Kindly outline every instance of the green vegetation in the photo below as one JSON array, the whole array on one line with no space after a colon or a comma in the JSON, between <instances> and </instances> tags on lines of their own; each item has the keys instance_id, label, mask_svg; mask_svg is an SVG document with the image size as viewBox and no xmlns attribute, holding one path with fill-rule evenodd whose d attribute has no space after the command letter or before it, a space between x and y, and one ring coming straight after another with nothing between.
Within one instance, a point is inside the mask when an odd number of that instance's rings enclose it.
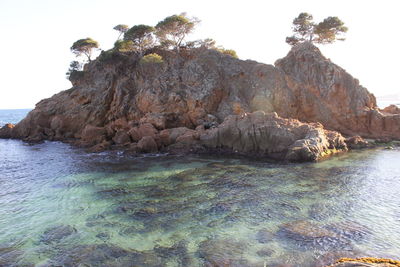
<instances>
[{"instance_id":1,"label":"green vegetation","mask_svg":"<svg viewBox=\"0 0 400 267\"><path fill-rule=\"evenodd\" d=\"M286 42L291 45L296 45L296 44L308 41L310 42L322 44L328 44L332 43L337 40L342 41L346 39L341 36L349 30L338 17L330 17L326 18L321 22L317 24L313 22L313 16L310 14L304 12L299 14L300 15L293 20L293 29L294 35L290 36L286 38Z\"/></svg>"},{"instance_id":2,"label":"green vegetation","mask_svg":"<svg viewBox=\"0 0 400 267\"><path fill-rule=\"evenodd\" d=\"M117 40L114 44L114 48L112 48L116 51L124 53L125 52L134 51L134 45L133 41L129 40Z\"/></svg>"},{"instance_id":3,"label":"green vegetation","mask_svg":"<svg viewBox=\"0 0 400 267\"><path fill-rule=\"evenodd\" d=\"M127 41L131 41L132 43L132 48L136 51L142 54L148 49L154 47L155 43L155 39L153 35L155 28L151 26L140 24L142 25L136 25L129 29L124 35L124 40Z\"/></svg>"},{"instance_id":4,"label":"green vegetation","mask_svg":"<svg viewBox=\"0 0 400 267\"><path fill-rule=\"evenodd\" d=\"M83 66L79 61L72 61L70 64L70 66L66 74L68 80L69 78L70 77L72 73L79 71L81 71Z\"/></svg>"},{"instance_id":5,"label":"green vegetation","mask_svg":"<svg viewBox=\"0 0 400 267\"><path fill-rule=\"evenodd\" d=\"M186 13L182 13L179 15L174 15L170 16L159 22L156 26L156 34L159 39L161 45L168 48L172 46L174 48L178 50L183 44L185 37L193 31L195 27L200 21L196 18L191 18L187 17Z\"/></svg>"},{"instance_id":6,"label":"green vegetation","mask_svg":"<svg viewBox=\"0 0 400 267\"><path fill-rule=\"evenodd\" d=\"M231 49L220 48L216 48L216 50L222 53L230 56L234 58L238 58L236 51Z\"/></svg>"},{"instance_id":7,"label":"green vegetation","mask_svg":"<svg viewBox=\"0 0 400 267\"><path fill-rule=\"evenodd\" d=\"M140 64L160 64L164 62L162 57L156 53L152 53L147 55L146 55L141 58L140 60Z\"/></svg>"},{"instance_id":8,"label":"green vegetation","mask_svg":"<svg viewBox=\"0 0 400 267\"><path fill-rule=\"evenodd\" d=\"M99 47L99 43L91 38L86 38L84 39L80 39L73 43L73 44L70 49L77 57L84 55L87 57L89 62L91 61L91 57L93 50Z\"/></svg>"},{"instance_id":9,"label":"green vegetation","mask_svg":"<svg viewBox=\"0 0 400 267\"><path fill-rule=\"evenodd\" d=\"M113 29L119 32L120 33L117 40L119 40L122 35L124 34L129 30L129 26L124 24L118 24L120 25L116 25Z\"/></svg>"}]
</instances>

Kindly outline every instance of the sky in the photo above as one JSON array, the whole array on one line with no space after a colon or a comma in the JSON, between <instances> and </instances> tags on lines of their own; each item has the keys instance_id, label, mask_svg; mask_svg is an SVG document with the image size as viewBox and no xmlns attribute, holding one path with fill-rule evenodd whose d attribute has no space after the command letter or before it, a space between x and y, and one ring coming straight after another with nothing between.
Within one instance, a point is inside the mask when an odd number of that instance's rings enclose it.
<instances>
[{"instance_id":1,"label":"sky","mask_svg":"<svg viewBox=\"0 0 400 267\"><path fill-rule=\"evenodd\" d=\"M167 0L148 1L124 0L0 0L0 31L2 35L0 42L1 59L0 64L0 109L19 108L33 108L41 99L50 97L58 92L71 88L71 84L66 78L65 74L74 56L70 51L71 44L78 39L89 37L99 41L101 48L106 50L112 47L119 34L112 28L118 24L127 24L131 26L138 24L154 25L167 16L184 12L201 20L195 32L187 39L212 38L226 48L235 50L241 59L251 59L264 63L271 64L288 53L290 46L285 43L285 37L291 35L292 20L301 12L311 13L317 23L329 16L338 16L349 29L345 41L332 44L319 46L323 54L358 79L360 83L376 96L380 96L400 94L399 74L400 54L399 45L400 41L398 11L398 0L363 1L339 0L332 1L296 0L263 0L231 1L219 0Z\"/></svg>"}]
</instances>

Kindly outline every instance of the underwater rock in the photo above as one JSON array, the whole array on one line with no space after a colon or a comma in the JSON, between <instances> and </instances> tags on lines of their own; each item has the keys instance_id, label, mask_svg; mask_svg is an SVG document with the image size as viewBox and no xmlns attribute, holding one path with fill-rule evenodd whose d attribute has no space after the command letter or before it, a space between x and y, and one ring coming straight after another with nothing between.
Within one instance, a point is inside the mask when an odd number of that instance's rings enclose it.
<instances>
[{"instance_id":1,"label":"underwater rock","mask_svg":"<svg viewBox=\"0 0 400 267\"><path fill-rule=\"evenodd\" d=\"M199 256L205 260L205 266L216 267L227 266L232 267L239 266L243 267L246 266L250 266L246 259L244 260L245 256L245 252L246 246L244 243L231 240L218 240L210 239L204 241L200 243L199 248Z\"/></svg>"},{"instance_id":2,"label":"underwater rock","mask_svg":"<svg viewBox=\"0 0 400 267\"><path fill-rule=\"evenodd\" d=\"M58 242L67 237L77 232L77 230L73 227L69 225L59 225L61 226L56 226L48 229L43 233L39 241L46 244L50 244L54 242Z\"/></svg>"},{"instance_id":3,"label":"underwater rock","mask_svg":"<svg viewBox=\"0 0 400 267\"><path fill-rule=\"evenodd\" d=\"M230 212L233 205L233 203L220 202L215 204L209 209L210 210L206 213L216 214L220 214Z\"/></svg>"},{"instance_id":4,"label":"underwater rock","mask_svg":"<svg viewBox=\"0 0 400 267\"><path fill-rule=\"evenodd\" d=\"M104 241L109 240L110 238L109 234L107 233L100 233L96 235L96 237Z\"/></svg>"},{"instance_id":5,"label":"underwater rock","mask_svg":"<svg viewBox=\"0 0 400 267\"><path fill-rule=\"evenodd\" d=\"M110 198L115 197L122 196L130 194L135 192L128 190L130 189L122 188L109 188L111 189L106 189L98 191L96 192L102 197Z\"/></svg>"},{"instance_id":6,"label":"underwater rock","mask_svg":"<svg viewBox=\"0 0 400 267\"><path fill-rule=\"evenodd\" d=\"M112 246L104 244L98 245L81 245L68 249L59 252L55 257L50 260L49 264L43 266L45 267L58 266L68 267L85 266L96 266L119 267L145 266L148 267L160 267L164 266L159 258L153 252L142 252L126 250L116 246Z\"/></svg>"},{"instance_id":7,"label":"underwater rock","mask_svg":"<svg viewBox=\"0 0 400 267\"><path fill-rule=\"evenodd\" d=\"M328 229L335 232L338 236L340 238L352 240L357 241L361 240L365 238L372 233L370 229L365 226L361 225L360 223L349 221L345 222L343 222L335 224L331 224L326 227Z\"/></svg>"},{"instance_id":8,"label":"underwater rock","mask_svg":"<svg viewBox=\"0 0 400 267\"><path fill-rule=\"evenodd\" d=\"M326 204L318 203L314 203L316 204L312 204L309 209L308 214L312 219L321 221L326 219L336 214L336 211L332 209L332 207Z\"/></svg>"},{"instance_id":9,"label":"underwater rock","mask_svg":"<svg viewBox=\"0 0 400 267\"><path fill-rule=\"evenodd\" d=\"M3 244L0 244L0 266L3 267L34 267L35 265L33 264L20 262L20 259L24 252L14 247Z\"/></svg>"},{"instance_id":10,"label":"underwater rock","mask_svg":"<svg viewBox=\"0 0 400 267\"><path fill-rule=\"evenodd\" d=\"M350 246L349 240L344 240L340 239L338 235L333 231L329 230L310 222L306 221L295 221L281 225L280 229L278 232L278 236L282 237L291 241L296 244L300 247L307 249L316 248L323 250L335 248L342 248Z\"/></svg>"},{"instance_id":11,"label":"underwater rock","mask_svg":"<svg viewBox=\"0 0 400 267\"><path fill-rule=\"evenodd\" d=\"M274 254L274 250L270 249L264 249L257 251L256 254L261 257L269 257Z\"/></svg>"},{"instance_id":12,"label":"underwater rock","mask_svg":"<svg viewBox=\"0 0 400 267\"><path fill-rule=\"evenodd\" d=\"M146 207L147 208L143 208L135 212L131 215L133 218L140 219L146 219L151 218L157 215L157 210L156 208Z\"/></svg>"},{"instance_id":13,"label":"underwater rock","mask_svg":"<svg viewBox=\"0 0 400 267\"><path fill-rule=\"evenodd\" d=\"M188 254L187 246L186 242L182 240L171 247L169 247L155 246L153 250L160 257L164 259L168 259L175 258L180 264L180 266L191 266L193 265L193 261L192 257Z\"/></svg>"},{"instance_id":14,"label":"underwater rock","mask_svg":"<svg viewBox=\"0 0 400 267\"><path fill-rule=\"evenodd\" d=\"M275 239L275 235L273 233L266 229L260 229L256 234L256 240L260 243L267 243L273 241Z\"/></svg>"}]
</instances>

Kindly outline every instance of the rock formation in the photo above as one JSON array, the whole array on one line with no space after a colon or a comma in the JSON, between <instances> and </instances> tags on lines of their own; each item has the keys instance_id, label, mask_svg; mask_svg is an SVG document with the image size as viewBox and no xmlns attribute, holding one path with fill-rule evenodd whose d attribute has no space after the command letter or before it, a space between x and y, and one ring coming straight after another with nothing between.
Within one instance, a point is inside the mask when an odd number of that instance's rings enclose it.
<instances>
[{"instance_id":1,"label":"rock formation","mask_svg":"<svg viewBox=\"0 0 400 267\"><path fill-rule=\"evenodd\" d=\"M400 118L399 114L389 114L377 108L375 97L359 84L358 80L354 78L343 69L333 63L322 55L319 49L310 43L303 43L293 48L285 58L279 60L275 63L276 67L282 70L286 75L286 81L296 98L297 109L296 113L289 115L303 121L319 122L329 129L332 129L348 135L359 135L370 138L383 138L400 139Z\"/></svg>"},{"instance_id":2,"label":"rock formation","mask_svg":"<svg viewBox=\"0 0 400 267\"><path fill-rule=\"evenodd\" d=\"M376 258L359 258L355 259L347 258L343 258L339 260L334 264L329 267L396 267L400 266L400 261L388 259Z\"/></svg>"},{"instance_id":3,"label":"rock formation","mask_svg":"<svg viewBox=\"0 0 400 267\"><path fill-rule=\"evenodd\" d=\"M338 132L324 130L321 124L316 123L312 124L306 124L294 119L285 119L281 118L275 113L266 114L261 111L243 115L231 115L226 118L223 123L216 128L206 132L200 136L201 143L208 148L225 148L235 152L264 156L281 160L294 161L315 161L320 159L327 155L341 151L347 150L344 138Z\"/></svg>"},{"instance_id":4,"label":"rock formation","mask_svg":"<svg viewBox=\"0 0 400 267\"><path fill-rule=\"evenodd\" d=\"M325 58L315 46L309 43L303 43L294 47L286 57L277 61L275 66L263 64L248 60L244 61L223 54L217 51L203 48L183 49L179 52L152 49L163 57L163 63L141 63L137 54L116 53L107 57L103 55L85 66L85 71L71 74L72 88L40 101L27 117L14 127L7 126L0 129L0 138L19 138L27 141L60 140L91 148L93 152L113 147L142 152L155 152L166 147L179 149L199 145L206 148L222 148L245 153L259 153L270 156L280 154L279 158L305 160L314 160L335 149L344 150L345 146L339 133L323 130L321 123L325 128L351 136L356 135L371 138L400 139L400 114L394 109L378 110L374 97L344 70ZM280 116L268 115L262 120L257 114L241 119L229 115L241 116L255 111L274 112ZM306 125L288 118L316 124ZM220 139L221 134L226 135L228 139Z\"/></svg>"}]
</instances>

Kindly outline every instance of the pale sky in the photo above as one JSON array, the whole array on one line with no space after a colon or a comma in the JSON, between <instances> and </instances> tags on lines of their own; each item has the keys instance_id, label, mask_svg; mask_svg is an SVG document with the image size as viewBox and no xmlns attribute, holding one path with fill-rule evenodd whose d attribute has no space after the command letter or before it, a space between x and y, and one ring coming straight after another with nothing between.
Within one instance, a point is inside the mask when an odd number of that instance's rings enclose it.
<instances>
[{"instance_id":1,"label":"pale sky","mask_svg":"<svg viewBox=\"0 0 400 267\"><path fill-rule=\"evenodd\" d=\"M285 37L291 35L291 22L301 12L313 13L316 23L328 16L338 16L349 29L345 41L329 45L319 46L323 54L355 77L376 96L392 94L400 94L399 73L400 55L399 44L400 39L399 0L363 1L340 0L330 1L296 0L262 1L250 0L245 1L205 0L167 0L150 1L122 0L0 0L0 31L2 35L0 43L1 58L0 65L0 109L13 108L33 108L35 103L56 93L70 88L71 84L65 77L69 64L74 58L69 49L73 42L81 38L90 37L98 41L104 50L110 49L119 34L111 28L118 24L127 24L131 26L138 24L154 25L167 16L184 12L197 17L202 21L195 33L188 39L209 38L215 39L219 45L236 50L241 59L250 59L269 64L286 55L290 48L285 42Z\"/></svg>"}]
</instances>

